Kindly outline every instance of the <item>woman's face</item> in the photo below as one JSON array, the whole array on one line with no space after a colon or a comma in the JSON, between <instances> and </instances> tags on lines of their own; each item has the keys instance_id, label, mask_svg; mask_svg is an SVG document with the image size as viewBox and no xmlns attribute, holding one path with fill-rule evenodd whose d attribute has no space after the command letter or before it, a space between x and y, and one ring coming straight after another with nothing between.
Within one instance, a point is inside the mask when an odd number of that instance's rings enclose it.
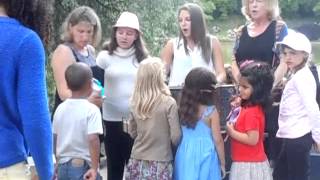
<instances>
[{"instance_id":1,"label":"woman's face","mask_svg":"<svg viewBox=\"0 0 320 180\"><path fill-rule=\"evenodd\" d=\"M268 18L268 14L266 0L248 0L249 6L249 14L251 18L253 21L266 18L267 20Z\"/></svg>"},{"instance_id":2,"label":"woman's face","mask_svg":"<svg viewBox=\"0 0 320 180\"><path fill-rule=\"evenodd\" d=\"M290 70L294 70L295 69L303 63L306 57L306 54L302 51L298 51L288 48L284 48L281 53L281 57L287 65L287 66Z\"/></svg>"},{"instance_id":3,"label":"woman's face","mask_svg":"<svg viewBox=\"0 0 320 180\"><path fill-rule=\"evenodd\" d=\"M128 48L132 47L134 41L137 39L138 35L137 31L135 29L126 27L118 27L116 31L116 40L119 47L123 49L130 49Z\"/></svg>"},{"instance_id":4,"label":"woman's face","mask_svg":"<svg viewBox=\"0 0 320 180\"><path fill-rule=\"evenodd\" d=\"M88 22L82 21L77 24L73 26L70 26L69 28L73 42L76 48L80 49L80 50L84 48L84 47L92 42L94 27L93 25Z\"/></svg>"},{"instance_id":5,"label":"woman's face","mask_svg":"<svg viewBox=\"0 0 320 180\"><path fill-rule=\"evenodd\" d=\"M190 13L186 10L181 10L178 18L180 29L181 31L185 37L191 37L191 20Z\"/></svg>"},{"instance_id":6,"label":"woman's face","mask_svg":"<svg viewBox=\"0 0 320 180\"><path fill-rule=\"evenodd\" d=\"M248 81L246 77L240 77L239 82L239 88L240 98L244 100L248 100L251 96L253 91L253 87L251 85Z\"/></svg>"}]
</instances>

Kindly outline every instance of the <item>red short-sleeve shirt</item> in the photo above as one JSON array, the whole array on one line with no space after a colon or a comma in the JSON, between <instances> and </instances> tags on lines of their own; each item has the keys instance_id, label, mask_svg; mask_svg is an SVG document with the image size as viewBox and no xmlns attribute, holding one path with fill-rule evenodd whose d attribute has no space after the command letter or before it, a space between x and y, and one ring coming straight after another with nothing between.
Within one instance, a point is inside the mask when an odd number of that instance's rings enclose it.
<instances>
[{"instance_id":1,"label":"red short-sleeve shirt","mask_svg":"<svg viewBox=\"0 0 320 180\"><path fill-rule=\"evenodd\" d=\"M250 130L255 130L259 131L259 137L258 142L257 144L253 146L245 144L233 139L231 139L231 145L232 159L233 161L242 162L261 162L266 160L267 158L265 153L263 144L264 134L265 120L265 116L263 110L261 106L255 105L257 106L243 107L241 110L238 118L235 125L235 129L240 132L244 133Z\"/></svg>"}]
</instances>

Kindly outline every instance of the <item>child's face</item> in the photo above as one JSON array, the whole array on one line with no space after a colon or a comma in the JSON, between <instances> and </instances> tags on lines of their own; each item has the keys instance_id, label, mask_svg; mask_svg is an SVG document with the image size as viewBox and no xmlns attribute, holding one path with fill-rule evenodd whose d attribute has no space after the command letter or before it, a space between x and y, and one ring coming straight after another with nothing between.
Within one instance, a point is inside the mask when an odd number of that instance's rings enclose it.
<instances>
[{"instance_id":1,"label":"child's face","mask_svg":"<svg viewBox=\"0 0 320 180\"><path fill-rule=\"evenodd\" d=\"M248 81L247 78L243 77L240 77L239 82L239 91L241 99L246 100L248 100L250 98L253 91L253 89L251 85Z\"/></svg>"},{"instance_id":2,"label":"child's face","mask_svg":"<svg viewBox=\"0 0 320 180\"><path fill-rule=\"evenodd\" d=\"M126 27L118 27L116 31L116 40L119 47L123 49L128 49L132 46L134 42L138 37L137 31L135 29Z\"/></svg>"},{"instance_id":3,"label":"child's face","mask_svg":"<svg viewBox=\"0 0 320 180\"><path fill-rule=\"evenodd\" d=\"M284 48L282 52L281 53L281 57L287 65L290 70L296 69L295 68L303 63L306 57L306 54L302 51L298 51L288 48Z\"/></svg>"}]
</instances>

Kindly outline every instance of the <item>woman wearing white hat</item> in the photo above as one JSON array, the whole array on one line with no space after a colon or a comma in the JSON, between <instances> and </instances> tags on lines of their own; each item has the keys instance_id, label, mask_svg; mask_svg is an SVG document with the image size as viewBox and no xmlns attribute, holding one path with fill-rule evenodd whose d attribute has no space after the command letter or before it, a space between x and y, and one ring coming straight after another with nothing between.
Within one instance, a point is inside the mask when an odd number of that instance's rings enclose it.
<instances>
[{"instance_id":1,"label":"woman wearing white hat","mask_svg":"<svg viewBox=\"0 0 320 180\"><path fill-rule=\"evenodd\" d=\"M309 154L314 141L318 152L320 149L320 113L316 98L316 82L308 66L307 62L311 54L311 44L307 37L300 33L290 31L283 41L276 44L280 47L280 56L282 61L285 62L289 70L290 75L284 89L281 100L280 105L278 122L279 126L276 136L282 140L282 148L279 157L276 162L275 168L273 174L275 180L308 180L310 175L310 163Z\"/></svg>"},{"instance_id":2,"label":"woman wearing white hat","mask_svg":"<svg viewBox=\"0 0 320 180\"><path fill-rule=\"evenodd\" d=\"M123 132L123 120L128 119L129 109L129 100L133 92L136 73L140 62L148 56L148 53L144 45L141 35L138 18L135 14L128 12L123 12L118 19L112 30L111 39L102 51L97 55L97 65L105 70L105 79L104 83L105 87L105 99L103 103L103 118L106 131L105 141L105 145L107 156L107 162L108 180L122 180L124 166L130 156L131 148L133 142L129 135Z\"/></svg>"}]
</instances>

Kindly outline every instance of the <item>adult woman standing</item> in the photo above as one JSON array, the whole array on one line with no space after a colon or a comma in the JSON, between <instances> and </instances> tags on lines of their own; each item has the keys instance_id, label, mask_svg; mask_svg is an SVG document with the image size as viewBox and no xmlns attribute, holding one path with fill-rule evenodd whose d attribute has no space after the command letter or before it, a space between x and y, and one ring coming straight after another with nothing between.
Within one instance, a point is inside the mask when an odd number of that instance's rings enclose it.
<instances>
[{"instance_id":1,"label":"adult woman standing","mask_svg":"<svg viewBox=\"0 0 320 180\"><path fill-rule=\"evenodd\" d=\"M28 180L32 178L29 170L26 165L27 156L30 152L35 162L36 168L39 178L48 180L53 178L52 139L52 133L49 115L48 103L45 78L45 52L41 39L47 44L49 36L50 18L52 11L52 0L46 0L40 1L32 0L0 0L0 87L1 91L0 96L0 163L0 179L11 179Z\"/></svg>"},{"instance_id":2,"label":"adult woman standing","mask_svg":"<svg viewBox=\"0 0 320 180\"><path fill-rule=\"evenodd\" d=\"M272 68L277 69L275 76L278 73L284 74L286 69L285 64L280 62L274 49L274 45L276 41L281 41L287 33L287 27L285 23L280 20L280 11L279 7L278 0L242 0L242 12L248 21L246 25L240 27L237 33L237 37L234 49L234 57L232 60L232 74L237 82L239 75L239 65L246 60L250 60L254 59L267 62ZM276 76L275 83L279 82L279 77L281 76Z\"/></svg>"},{"instance_id":3,"label":"adult woman standing","mask_svg":"<svg viewBox=\"0 0 320 180\"><path fill-rule=\"evenodd\" d=\"M215 71L218 82L222 82L226 79L226 74L224 68L224 64L222 56L221 46L219 40L215 36L211 36L207 33L205 21L202 8L198 5L193 3L188 3L180 7L178 11L178 17L180 34L178 38L175 38L168 41L161 53L161 57L165 64L166 64L167 72L170 73L169 82L169 86L182 86L183 83L186 76L190 70L196 67L203 67L207 68L213 72Z\"/></svg>"},{"instance_id":4,"label":"adult woman standing","mask_svg":"<svg viewBox=\"0 0 320 180\"><path fill-rule=\"evenodd\" d=\"M95 50L93 46L98 45L101 39L101 28L100 21L94 10L89 7L85 6L80 6L72 11L67 17L64 22L62 26L62 32L61 39L63 43L59 45L55 50L52 56L51 64L53 71L54 78L56 83L57 90L56 92L54 112L56 108L62 101L71 96L71 91L67 88L66 81L64 75L66 68L70 65L75 62L83 62L87 64L92 67L96 66L95 57ZM93 93L89 98L90 101L99 106L101 106L102 102L102 98L97 95Z\"/></svg>"},{"instance_id":5,"label":"adult woman standing","mask_svg":"<svg viewBox=\"0 0 320 180\"><path fill-rule=\"evenodd\" d=\"M274 71L274 87L278 84L286 72L286 65L282 61L281 64L277 54L274 50L275 42L277 41L281 41L287 33L287 27L283 21L280 21L280 12L278 0L242 0L242 12L249 22L244 26L240 27L237 33L237 37L234 49L234 55L232 61L232 73L234 78L238 83L238 79L240 76L239 67L242 62L253 59L263 61L270 65ZM280 149L274 141L276 132L277 131L278 107L274 106L271 113L266 113L266 128L269 134L269 138L267 140L267 153L269 160L275 160L277 152Z\"/></svg>"},{"instance_id":6,"label":"adult woman standing","mask_svg":"<svg viewBox=\"0 0 320 180\"><path fill-rule=\"evenodd\" d=\"M140 62L148 56L147 50L144 46L141 35L138 18L135 14L128 12L123 12L118 19L112 30L111 39L104 50L99 53L97 57L97 63L105 72L105 80L104 84L106 89L105 94L106 97L103 103L103 116L106 132L105 141L105 145L107 156L107 162L108 180L122 180L124 167L129 158L133 142L129 135L123 132L123 120L127 119L129 114L129 100L133 92L136 73Z\"/></svg>"}]
</instances>

